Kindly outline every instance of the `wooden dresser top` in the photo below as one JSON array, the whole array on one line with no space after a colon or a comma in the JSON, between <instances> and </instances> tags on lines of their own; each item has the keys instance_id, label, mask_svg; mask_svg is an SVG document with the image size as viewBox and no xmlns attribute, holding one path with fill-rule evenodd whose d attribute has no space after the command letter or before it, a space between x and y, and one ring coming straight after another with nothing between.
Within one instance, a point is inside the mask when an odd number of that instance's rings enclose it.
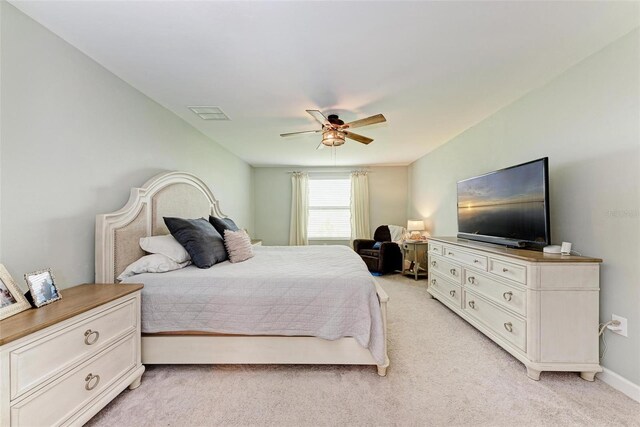
<instances>
[{"instance_id":1,"label":"wooden dresser top","mask_svg":"<svg viewBox=\"0 0 640 427\"><path fill-rule=\"evenodd\" d=\"M581 256L554 254L550 254L539 251L509 248L486 243L472 241L455 237L429 237L428 241L437 241L443 243L456 245L462 247L514 258L531 262L573 263L601 263L603 259Z\"/></svg>"},{"instance_id":2,"label":"wooden dresser top","mask_svg":"<svg viewBox=\"0 0 640 427\"><path fill-rule=\"evenodd\" d=\"M85 284L65 289L61 289L62 299L42 307L29 309L6 319L0 321L0 345L3 345L58 323L144 288L142 284Z\"/></svg>"}]
</instances>

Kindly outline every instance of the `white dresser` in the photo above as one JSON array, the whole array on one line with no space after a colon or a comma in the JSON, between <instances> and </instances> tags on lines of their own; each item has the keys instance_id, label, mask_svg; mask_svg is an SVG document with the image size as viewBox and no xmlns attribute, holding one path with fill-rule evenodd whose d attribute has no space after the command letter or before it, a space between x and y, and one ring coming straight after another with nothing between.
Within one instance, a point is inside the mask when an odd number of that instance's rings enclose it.
<instances>
[{"instance_id":1,"label":"white dresser","mask_svg":"<svg viewBox=\"0 0 640 427\"><path fill-rule=\"evenodd\" d=\"M595 374L602 370L599 364L599 266L602 260L594 258L545 254L541 252L506 248L450 237L428 239L429 293L526 365L528 377L538 381L541 371L579 371L583 379L593 381Z\"/></svg>"},{"instance_id":2,"label":"white dresser","mask_svg":"<svg viewBox=\"0 0 640 427\"><path fill-rule=\"evenodd\" d=\"M142 285L82 285L61 291L63 299L41 308L28 310L0 322L0 426L37 426L82 425L127 387L134 388L139 386L144 367L141 363L140 330L140 297Z\"/></svg>"}]
</instances>

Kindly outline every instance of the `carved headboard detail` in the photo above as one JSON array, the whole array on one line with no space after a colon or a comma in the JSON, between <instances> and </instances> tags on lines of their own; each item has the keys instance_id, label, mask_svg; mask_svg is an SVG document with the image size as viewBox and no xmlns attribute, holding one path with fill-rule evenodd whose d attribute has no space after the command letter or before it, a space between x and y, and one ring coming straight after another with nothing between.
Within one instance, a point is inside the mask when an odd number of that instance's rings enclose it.
<instances>
[{"instance_id":1,"label":"carved headboard detail","mask_svg":"<svg viewBox=\"0 0 640 427\"><path fill-rule=\"evenodd\" d=\"M131 189L129 200L124 207L113 213L96 215L95 250L95 283L114 283L116 277L130 264L145 254L139 246L139 238L147 236L169 234L162 217L169 216L187 218L198 218L210 215L222 218L227 217L221 212L218 202L204 182L194 175L186 172L170 172L160 174L152 178L141 187Z\"/></svg>"}]
</instances>

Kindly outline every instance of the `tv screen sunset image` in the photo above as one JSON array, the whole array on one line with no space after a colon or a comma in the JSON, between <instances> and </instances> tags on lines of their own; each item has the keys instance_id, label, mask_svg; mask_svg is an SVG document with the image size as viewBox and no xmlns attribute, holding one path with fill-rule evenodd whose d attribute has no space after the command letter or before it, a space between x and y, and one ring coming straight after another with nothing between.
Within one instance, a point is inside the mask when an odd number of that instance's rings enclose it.
<instances>
[{"instance_id":1,"label":"tv screen sunset image","mask_svg":"<svg viewBox=\"0 0 640 427\"><path fill-rule=\"evenodd\" d=\"M527 164L458 182L458 218L459 232L473 234L506 238L526 241L545 242L545 182L543 160Z\"/></svg>"}]
</instances>

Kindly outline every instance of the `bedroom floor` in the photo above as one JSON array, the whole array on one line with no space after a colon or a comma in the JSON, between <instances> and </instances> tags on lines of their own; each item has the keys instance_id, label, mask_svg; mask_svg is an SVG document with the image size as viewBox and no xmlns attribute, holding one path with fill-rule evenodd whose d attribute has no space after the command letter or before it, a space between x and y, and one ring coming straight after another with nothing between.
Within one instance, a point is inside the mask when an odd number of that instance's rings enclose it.
<instances>
[{"instance_id":1,"label":"bedroom floor","mask_svg":"<svg viewBox=\"0 0 640 427\"><path fill-rule=\"evenodd\" d=\"M523 365L426 293L426 283L396 275L377 278L389 295L389 354L392 363L385 378L377 376L375 367L315 366L163 365L148 366L139 389L124 392L86 425L95 426L277 425L281 426L324 425L619 425L640 426L640 405L598 380L590 384L572 373L543 373L540 382L529 380Z\"/></svg>"}]
</instances>

